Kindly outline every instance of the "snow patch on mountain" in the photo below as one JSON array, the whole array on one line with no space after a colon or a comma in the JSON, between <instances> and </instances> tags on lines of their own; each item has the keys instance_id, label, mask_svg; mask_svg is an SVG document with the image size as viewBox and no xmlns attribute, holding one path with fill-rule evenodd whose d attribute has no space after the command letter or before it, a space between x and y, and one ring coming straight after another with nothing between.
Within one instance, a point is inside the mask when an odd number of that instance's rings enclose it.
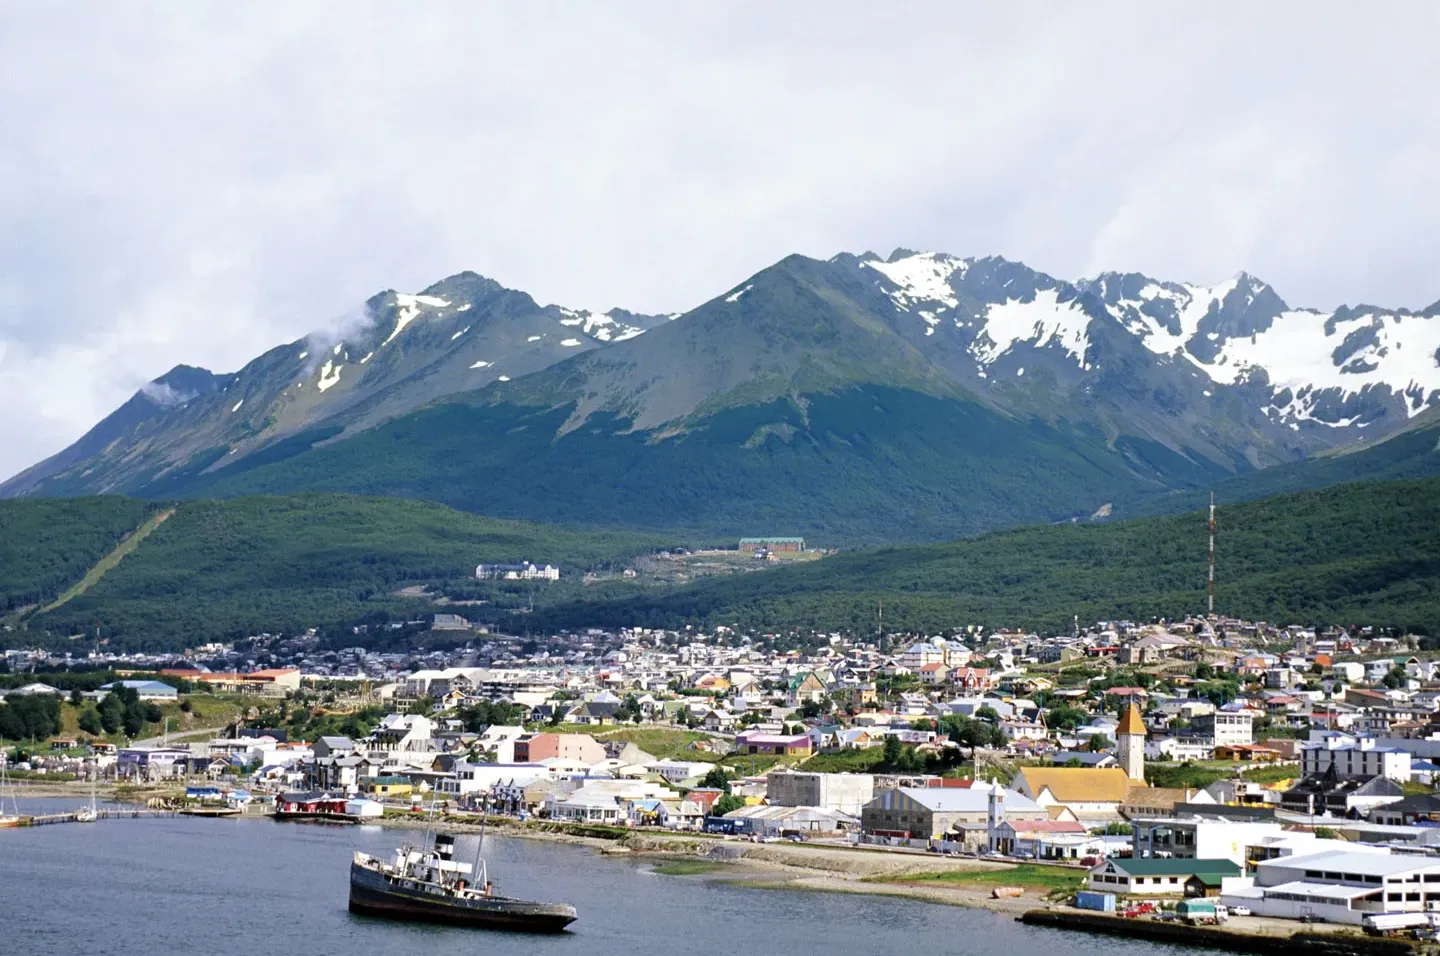
<instances>
[{"instance_id":1,"label":"snow patch on mountain","mask_svg":"<svg viewBox=\"0 0 1440 956\"><path fill-rule=\"evenodd\" d=\"M742 296L753 288L753 284L751 285L747 285L739 290L726 297L725 300L728 303L733 303L739 300Z\"/></svg>"},{"instance_id":2,"label":"snow patch on mountain","mask_svg":"<svg viewBox=\"0 0 1440 956\"><path fill-rule=\"evenodd\" d=\"M1290 392L1291 401L1274 405L1278 413L1299 419L1315 419L1316 408L1325 396L1344 402L1371 388L1388 386L1393 393L1406 396L1405 408L1408 418L1420 413L1430 401L1440 400L1440 367L1435 358L1440 345L1440 320L1419 316L1371 311L1334 315L1304 309L1283 313L1269 328L1252 336L1226 340L1216 361L1205 368L1215 381L1232 385L1253 370L1263 368L1278 396ZM1329 419L1326 423L1340 427L1354 424L1354 416Z\"/></svg>"},{"instance_id":3,"label":"snow patch on mountain","mask_svg":"<svg viewBox=\"0 0 1440 956\"><path fill-rule=\"evenodd\" d=\"M646 330L616 319L611 312L604 313L585 310L575 310L559 307L559 311L566 317L559 320L560 324L570 327L578 327L586 335L603 342L609 343L623 341L639 335Z\"/></svg>"},{"instance_id":4,"label":"snow patch on mountain","mask_svg":"<svg viewBox=\"0 0 1440 956\"><path fill-rule=\"evenodd\" d=\"M481 369L491 366L490 362L482 360L478 360L469 367L472 369Z\"/></svg>"},{"instance_id":5,"label":"snow patch on mountain","mask_svg":"<svg viewBox=\"0 0 1440 956\"><path fill-rule=\"evenodd\" d=\"M1089 347L1088 328L1091 320L1075 299L1061 303L1057 289L1038 289L1030 301L1011 300L990 305L985 311L983 328L970 349L980 363L987 366L1020 343L1043 347L1053 344L1060 346L1085 369L1085 355Z\"/></svg>"},{"instance_id":6,"label":"snow patch on mountain","mask_svg":"<svg viewBox=\"0 0 1440 956\"><path fill-rule=\"evenodd\" d=\"M885 291L899 308L909 312L916 303L939 303L946 308L954 308L960 305L951 284L952 277L958 275L962 279L968 266L967 261L941 253L920 253L888 261L866 260L861 265L881 273L896 287Z\"/></svg>"},{"instance_id":7,"label":"snow patch on mountain","mask_svg":"<svg viewBox=\"0 0 1440 956\"><path fill-rule=\"evenodd\" d=\"M448 300L435 296L394 293L398 310L395 327L382 344L382 347L392 341L412 322L418 317L425 308L445 308L451 304Z\"/></svg>"},{"instance_id":8,"label":"snow patch on mountain","mask_svg":"<svg viewBox=\"0 0 1440 956\"><path fill-rule=\"evenodd\" d=\"M328 360L321 366L317 386L322 393L340 381L340 371L343 365L336 365L332 360Z\"/></svg>"},{"instance_id":9,"label":"snow patch on mountain","mask_svg":"<svg viewBox=\"0 0 1440 956\"><path fill-rule=\"evenodd\" d=\"M470 326L468 326L463 329L455 333L451 337L451 342L459 338L470 330Z\"/></svg>"},{"instance_id":10,"label":"snow patch on mountain","mask_svg":"<svg viewBox=\"0 0 1440 956\"><path fill-rule=\"evenodd\" d=\"M1138 297L1121 300L1109 309L1132 334L1136 335L1153 353L1172 356L1179 352L1199 364L1184 348L1197 333L1201 322L1213 309L1218 309L1235 289L1240 281L1237 277L1212 287L1151 281L1139 290ZM1159 316L1174 316L1168 320Z\"/></svg>"}]
</instances>

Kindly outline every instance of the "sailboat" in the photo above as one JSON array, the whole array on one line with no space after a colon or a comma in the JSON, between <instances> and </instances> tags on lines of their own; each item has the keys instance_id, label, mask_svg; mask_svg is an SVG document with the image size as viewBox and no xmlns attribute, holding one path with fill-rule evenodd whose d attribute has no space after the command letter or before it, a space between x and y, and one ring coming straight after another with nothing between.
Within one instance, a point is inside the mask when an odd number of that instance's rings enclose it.
<instances>
[{"instance_id":1,"label":"sailboat","mask_svg":"<svg viewBox=\"0 0 1440 956\"><path fill-rule=\"evenodd\" d=\"M0 750L0 828L18 827L22 824L23 820L19 813L18 804L13 787L10 783L7 772L8 760L8 754ZM4 805L7 792L10 798L11 812L7 814Z\"/></svg>"},{"instance_id":2,"label":"sailboat","mask_svg":"<svg viewBox=\"0 0 1440 956\"><path fill-rule=\"evenodd\" d=\"M90 803L88 807L83 807L75 813L74 818L75 822L88 823L92 823L98 821L98 809L96 803L96 778L92 775L92 789Z\"/></svg>"}]
</instances>

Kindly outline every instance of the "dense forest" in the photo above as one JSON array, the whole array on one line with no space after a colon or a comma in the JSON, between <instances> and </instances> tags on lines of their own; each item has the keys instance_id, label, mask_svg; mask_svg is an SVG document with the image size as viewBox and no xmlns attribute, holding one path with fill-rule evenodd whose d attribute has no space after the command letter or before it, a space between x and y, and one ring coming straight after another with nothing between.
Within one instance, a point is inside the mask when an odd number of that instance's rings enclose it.
<instances>
[{"instance_id":1,"label":"dense forest","mask_svg":"<svg viewBox=\"0 0 1440 956\"><path fill-rule=\"evenodd\" d=\"M1204 612L1208 516L1201 512L1107 524L1069 524L999 532L946 544L853 552L769 573L710 580L667 593L654 592L604 604L576 604L547 611L540 620L553 627L587 624L674 626L693 623L767 629L802 628L875 633L880 605L887 630L933 631L972 624L1062 630L1073 620L1144 619ZM1277 622L1375 624L1440 635L1440 478L1413 481L1353 484L1230 506L1222 502L1219 514L1217 611Z\"/></svg>"},{"instance_id":2,"label":"dense forest","mask_svg":"<svg viewBox=\"0 0 1440 956\"><path fill-rule=\"evenodd\" d=\"M425 502L315 494L180 503L172 516L84 593L51 610L9 615L0 642L75 647L68 635L98 633L114 648L168 650L265 632L294 634L310 626L349 642L352 625L372 625L366 643L413 636L381 626L445 611L519 636L590 626L727 625L771 631L875 633L882 603L886 631L934 631L974 625L1066 630L1072 620L1149 619L1204 610L1207 520L1204 511L1106 524L1070 523L998 532L945 544L843 552L819 561L673 586L621 580L616 572L637 556L679 542L665 536L556 528L480 517ZM1219 503L1218 611L1277 622L1371 624L1440 635L1440 479L1353 484L1240 504ZM46 518L54 508L79 502L0 501L0 520L29 529L23 556L0 561L0 580L28 580L28 602L50 600L125 533L124 520L144 518L146 505L117 499L91 499L97 526ZM564 577L559 583L475 582L474 564L524 560L561 564ZM26 579L16 563L59 570ZM596 584L581 580L589 570L612 572Z\"/></svg>"},{"instance_id":3,"label":"dense forest","mask_svg":"<svg viewBox=\"0 0 1440 956\"><path fill-rule=\"evenodd\" d=\"M294 634L306 628L389 622L445 610L465 614L469 607L439 607L426 598L398 594L405 586L477 591L472 575L477 563L550 562L573 580L589 569L615 567L630 557L670 543L664 538L615 532L583 532L480 517L425 502L318 494L179 503L173 515L86 592L55 609L24 618L24 629L0 634L12 646L96 631L115 646L137 649L171 649L265 632ZM19 500L0 502L0 514L33 525L29 551L54 565L60 556L83 555L66 566L71 580L57 574L32 589L36 599L47 600L81 574L106 548L81 549L80 544L103 535L79 532L68 523L49 526L26 515L63 502ZM110 515L108 498L96 504L107 533L121 523ZM137 523L147 505L133 501ZM504 589L496 585L494 597L505 598ZM0 574L19 575L6 564Z\"/></svg>"},{"instance_id":4,"label":"dense forest","mask_svg":"<svg viewBox=\"0 0 1440 956\"><path fill-rule=\"evenodd\" d=\"M0 501L0 615L17 608L53 599L61 590L76 581L127 534L134 530L157 505L129 498L112 496L68 499L42 499L23 501Z\"/></svg>"}]
</instances>

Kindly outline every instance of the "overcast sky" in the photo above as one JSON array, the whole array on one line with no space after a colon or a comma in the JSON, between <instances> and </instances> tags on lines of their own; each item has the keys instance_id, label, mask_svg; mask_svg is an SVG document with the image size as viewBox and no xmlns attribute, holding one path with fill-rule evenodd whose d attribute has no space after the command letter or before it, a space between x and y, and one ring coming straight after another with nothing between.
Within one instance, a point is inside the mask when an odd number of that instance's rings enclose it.
<instances>
[{"instance_id":1,"label":"overcast sky","mask_svg":"<svg viewBox=\"0 0 1440 956\"><path fill-rule=\"evenodd\" d=\"M1209 283L1245 269L1272 283L1291 305L1378 304L1421 307L1440 298L1440 71L1432 44L1440 29L1440 3L1218 4L709 3L345 4L0 3L0 476L64 447L146 381L182 362L230 372L268 347L328 325L379 289L412 290L470 268L550 303L656 312L688 309L792 251L819 257L899 246L967 255L1003 254L1068 279L1112 268Z\"/></svg>"}]
</instances>

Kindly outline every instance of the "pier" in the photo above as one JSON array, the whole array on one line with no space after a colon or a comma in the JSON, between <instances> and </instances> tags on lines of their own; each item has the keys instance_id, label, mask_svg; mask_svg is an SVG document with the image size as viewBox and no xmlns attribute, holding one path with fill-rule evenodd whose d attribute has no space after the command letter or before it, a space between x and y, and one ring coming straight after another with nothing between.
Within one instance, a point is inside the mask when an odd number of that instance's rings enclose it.
<instances>
[{"instance_id":1,"label":"pier","mask_svg":"<svg viewBox=\"0 0 1440 956\"><path fill-rule=\"evenodd\" d=\"M165 818L178 816L179 812L175 810L162 810L143 808L106 808L96 810L97 820L131 818ZM38 826L81 822L79 810L67 812L29 816L21 818L20 826Z\"/></svg>"}]
</instances>

